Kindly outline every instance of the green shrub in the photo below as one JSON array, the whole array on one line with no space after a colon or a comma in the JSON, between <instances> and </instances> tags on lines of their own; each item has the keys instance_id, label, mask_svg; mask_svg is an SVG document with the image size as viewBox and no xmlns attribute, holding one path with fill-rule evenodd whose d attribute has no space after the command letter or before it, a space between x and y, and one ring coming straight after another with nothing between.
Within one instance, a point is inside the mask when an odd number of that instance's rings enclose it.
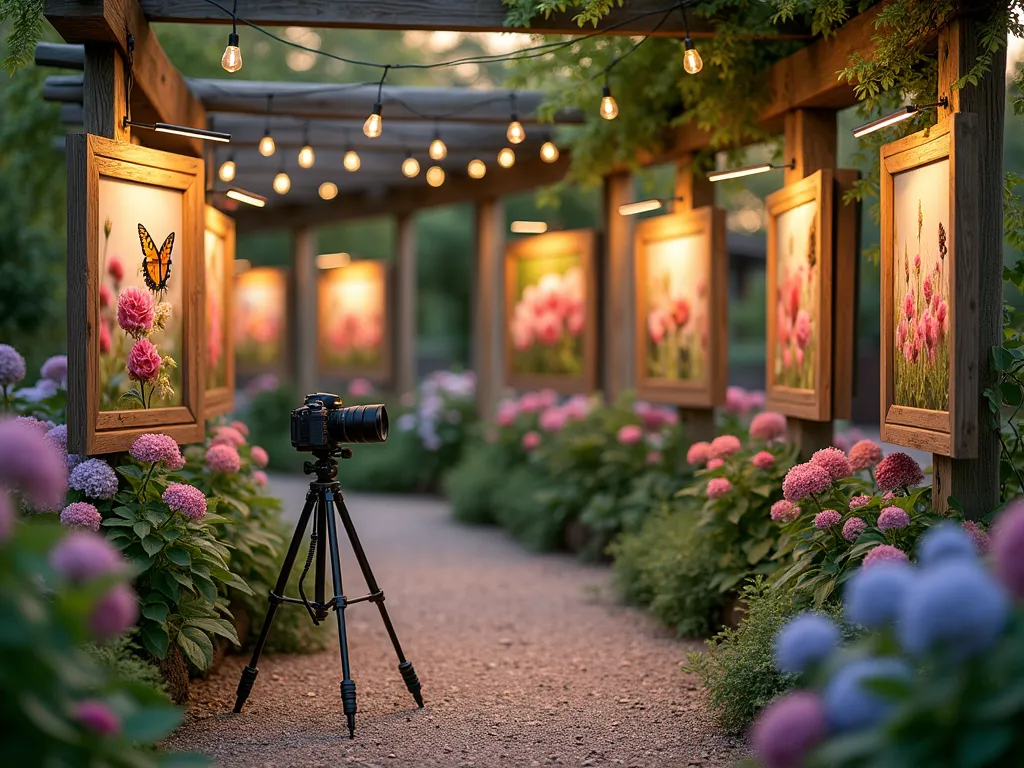
<instances>
[{"instance_id":1,"label":"green shrub","mask_svg":"<svg viewBox=\"0 0 1024 768\"><path fill-rule=\"evenodd\" d=\"M548 501L546 495L549 491L543 486L544 476L538 473L533 465L515 467L510 470L503 483L494 489L493 506L496 521L511 534L529 548L538 551L556 550L563 547L567 517Z\"/></svg>"},{"instance_id":2,"label":"green shrub","mask_svg":"<svg viewBox=\"0 0 1024 768\"><path fill-rule=\"evenodd\" d=\"M315 627L303 605L284 604L277 610L264 652L269 653L306 654L319 652L335 641L337 634L334 618ZM266 592L251 603L249 646L253 644L261 628L269 606ZM298 598L298 582L304 560L295 564L290 575L286 595ZM305 580L305 591L308 596L312 594L314 568L311 569ZM280 567L279 562L275 567L275 579ZM304 549L299 553L304 557Z\"/></svg>"},{"instance_id":3,"label":"green shrub","mask_svg":"<svg viewBox=\"0 0 1024 768\"><path fill-rule=\"evenodd\" d=\"M472 524L496 524L495 507L500 501L500 493L506 481L508 468L504 462L504 452L501 447L479 440L473 442L471 449L466 451L465 457L445 475L444 490L451 503L454 517L457 521Z\"/></svg>"},{"instance_id":4,"label":"green shrub","mask_svg":"<svg viewBox=\"0 0 1024 768\"><path fill-rule=\"evenodd\" d=\"M302 404L302 395L289 385L283 385L273 389L262 390L252 400L245 414L245 419L250 431L249 438L252 444L261 446L267 450L270 458L268 469L281 472L301 472L303 459L309 457L294 450L290 441L290 415L292 410Z\"/></svg>"},{"instance_id":5,"label":"green shrub","mask_svg":"<svg viewBox=\"0 0 1024 768\"><path fill-rule=\"evenodd\" d=\"M159 668L146 653L131 635L126 635L104 643L87 643L82 646L82 650L102 669L112 678L128 684L147 686L166 695L166 683Z\"/></svg>"}]
</instances>

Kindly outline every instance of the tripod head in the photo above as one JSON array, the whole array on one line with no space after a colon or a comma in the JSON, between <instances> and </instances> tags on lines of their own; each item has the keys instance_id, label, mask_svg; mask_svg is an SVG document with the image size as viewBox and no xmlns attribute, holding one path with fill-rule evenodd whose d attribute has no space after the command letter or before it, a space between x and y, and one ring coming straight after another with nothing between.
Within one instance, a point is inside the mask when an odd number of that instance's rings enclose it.
<instances>
[{"instance_id":1,"label":"tripod head","mask_svg":"<svg viewBox=\"0 0 1024 768\"><path fill-rule=\"evenodd\" d=\"M316 474L316 482L327 483L332 482L338 473L338 459L350 459L353 454L351 448L345 446L322 450L316 450L312 452L316 462L307 461L303 462L303 472L307 475Z\"/></svg>"}]
</instances>

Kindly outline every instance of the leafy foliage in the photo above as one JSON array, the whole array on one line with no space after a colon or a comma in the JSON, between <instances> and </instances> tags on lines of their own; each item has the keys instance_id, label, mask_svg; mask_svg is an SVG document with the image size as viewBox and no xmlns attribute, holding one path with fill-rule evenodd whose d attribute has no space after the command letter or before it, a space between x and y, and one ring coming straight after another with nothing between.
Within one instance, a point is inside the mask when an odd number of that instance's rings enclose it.
<instances>
[{"instance_id":1,"label":"leafy foliage","mask_svg":"<svg viewBox=\"0 0 1024 768\"><path fill-rule=\"evenodd\" d=\"M44 16L44 0L0 0L0 23L11 21L11 26L6 41L8 48L7 56L1 64L11 74L32 60L36 43L42 35Z\"/></svg>"}]
</instances>

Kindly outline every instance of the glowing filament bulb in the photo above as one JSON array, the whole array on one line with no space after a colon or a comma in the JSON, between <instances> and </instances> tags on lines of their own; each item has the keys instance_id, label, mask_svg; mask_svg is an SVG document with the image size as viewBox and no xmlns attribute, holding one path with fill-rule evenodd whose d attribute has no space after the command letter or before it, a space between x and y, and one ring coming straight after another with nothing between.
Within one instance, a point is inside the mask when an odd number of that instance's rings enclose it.
<instances>
[{"instance_id":1,"label":"glowing filament bulb","mask_svg":"<svg viewBox=\"0 0 1024 768\"><path fill-rule=\"evenodd\" d=\"M338 188L336 184L329 182L323 182L319 187L318 192L320 197L324 200L330 200L336 197L338 193Z\"/></svg>"},{"instance_id":2,"label":"glowing filament bulb","mask_svg":"<svg viewBox=\"0 0 1024 768\"><path fill-rule=\"evenodd\" d=\"M515 152L510 148L507 147L500 150L497 157L497 161L500 166L504 168L511 168L515 162Z\"/></svg>"},{"instance_id":3,"label":"glowing filament bulb","mask_svg":"<svg viewBox=\"0 0 1024 768\"><path fill-rule=\"evenodd\" d=\"M229 182L233 180L236 174L236 163L232 159L228 159L219 167L218 176L222 181Z\"/></svg>"},{"instance_id":4,"label":"glowing filament bulb","mask_svg":"<svg viewBox=\"0 0 1024 768\"><path fill-rule=\"evenodd\" d=\"M518 144L523 142L526 137L526 133L522 124L514 116L507 129L506 136L509 142L513 144Z\"/></svg>"},{"instance_id":5,"label":"glowing filament bulb","mask_svg":"<svg viewBox=\"0 0 1024 768\"><path fill-rule=\"evenodd\" d=\"M409 178L414 178L420 173L420 166L417 160L413 157L407 156L404 160L401 168L403 175Z\"/></svg>"},{"instance_id":6,"label":"glowing filament bulb","mask_svg":"<svg viewBox=\"0 0 1024 768\"><path fill-rule=\"evenodd\" d=\"M428 184L433 187L439 187L444 183L445 177L445 171L439 166L431 166L426 173L426 179Z\"/></svg>"},{"instance_id":7,"label":"glowing filament bulb","mask_svg":"<svg viewBox=\"0 0 1024 768\"><path fill-rule=\"evenodd\" d=\"M365 136L369 138L379 138L382 134L382 124L381 105L378 103L374 105L374 110L364 123L363 130Z\"/></svg>"},{"instance_id":8,"label":"glowing filament bulb","mask_svg":"<svg viewBox=\"0 0 1024 768\"><path fill-rule=\"evenodd\" d=\"M685 71L690 74L696 74L701 71L703 65L703 61L700 55L696 49L691 39L688 37L684 40L685 49L683 62Z\"/></svg>"},{"instance_id":9,"label":"glowing filament bulb","mask_svg":"<svg viewBox=\"0 0 1024 768\"><path fill-rule=\"evenodd\" d=\"M265 157L269 157L275 154L276 149L276 145L273 139L267 131L261 140L259 146L259 153Z\"/></svg>"},{"instance_id":10,"label":"glowing filament bulb","mask_svg":"<svg viewBox=\"0 0 1024 768\"><path fill-rule=\"evenodd\" d=\"M486 166L484 162L478 159L472 159L468 165L467 171L469 176L474 179L478 179L483 178L486 173Z\"/></svg>"},{"instance_id":11,"label":"glowing filament bulb","mask_svg":"<svg viewBox=\"0 0 1024 768\"><path fill-rule=\"evenodd\" d=\"M298 164L303 168L309 168L313 166L315 161L315 154L313 149L308 143L300 149L298 156Z\"/></svg>"},{"instance_id":12,"label":"glowing filament bulb","mask_svg":"<svg viewBox=\"0 0 1024 768\"><path fill-rule=\"evenodd\" d=\"M551 141L547 141L540 147L540 156L542 160L547 163L552 163L558 160L559 155L559 151L555 144Z\"/></svg>"},{"instance_id":13,"label":"glowing filament bulb","mask_svg":"<svg viewBox=\"0 0 1024 768\"><path fill-rule=\"evenodd\" d=\"M343 167L350 172L354 172L359 170L361 163L360 157L355 151L350 149L345 154L343 158Z\"/></svg>"},{"instance_id":14,"label":"glowing filament bulb","mask_svg":"<svg viewBox=\"0 0 1024 768\"><path fill-rule=\"evenodd\" d=\"M273 183L273 189L280 195L284 195L288 193L291 187L291 183L290 178L286 172L282 171L275 176Z\"/></svg>"},{"instance_id":15,"label":"glowing filament bulb","mask_svg":"<svg viewBox=\"0 0 1024 768\"><path fill-rule=\"evenodd\" d=\"M223 69L231 73L239 71L242 67L242 56L238 45L239 41L238 34L232 31L229 36L227 45L222 56L221 63Z\"/></svg>"},{"instance_id":16,"label":"glowing filament bulb","mask_svg":"<svg viewBox=\"0 0 1024 768\"><path fill-rule=\"evenodd\" d=\"M440 137L436 137L429 146L428 153L431 159L438 161L443 160L447 155L447 147Z\"/></svg>"},{"instance_id":17,"label":"glowing filament bulb","mask_svg":"<svg viewBox=\"0 0 1024 768\"><path fill-rule=\"evenodd\" d=\"M609 86L607 84L603 86L602 97L600 104L600 113L601 117L607 120L612 120L616 118L619 112L617 104L611 94Z\"/></svg>"}]
</instances>

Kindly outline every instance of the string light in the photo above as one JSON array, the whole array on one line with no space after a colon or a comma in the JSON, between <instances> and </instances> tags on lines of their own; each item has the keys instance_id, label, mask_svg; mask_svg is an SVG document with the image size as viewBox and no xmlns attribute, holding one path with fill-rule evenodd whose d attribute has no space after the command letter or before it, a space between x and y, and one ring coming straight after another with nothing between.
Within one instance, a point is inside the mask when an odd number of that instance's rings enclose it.
<instances>
[{"instance_id":1,"label":"string light","mask_svg":"<svg viewBox=\"0 0 1024 768\"><path fill-rule=\"evenodd\" d=\"M301 168L311 168L315 162L315 153L309 141L309 126L307 124L304 130L304 144L300 150L298 156L298 163Z\"/></svg>"},{"instance_id":2,"label":"string light","mask_svg":"<svg viewBox=\"0 0 1024 768\"><path fill-rule=\"evenodd\" d=\"M353 149L348 149L343 158L343 165L346 170L350 172L354 172L358 171L361 165L361 161L359 156Z\"/></svg>"},{"instance_id":3,"label":"string light","mask_svg":"<svg viewBox=\"0 0 1024 768\"><path fill-rule=\"evenodd\" d=\"M744 177L763 173L778 169L791 169L795 168L795 160L783 165L777 165L769 163L763 163L739 168L708 172L706 175L709 181L715 182Z\"/></svg>"},{"instance_id":4,"label":"string light","mask_svg":"<svg viewBox=\"0 0 1024 768\"><path fill-rule=\"evenodd\" d=\"M526 133L524 127L518 119L516 108L516 95L513 91L510 95L511 117L506 133L506 137L511 144L520 144L526 139Z\"/></svg>"},{"instance_id":5,"label":"string light","mask_svg":"<svg viewBox=\"0 0 1024 768\"><path fill-rule=\"evenodd\" d=\"M270 134L270 116L272 104L273 94L267 95L267 103L265 129L264 135L259 144L259 153L265 157L273 156L276 150L276 145Z\"/></svg>"},{"instance_id":6,"label":"string light","mask_svg":"<svg viewBox=\"0 0 1024 768\"><path fill-rule=\"evenodd\" d=\"M908 119L922 110L941 106L948 109L948 98L944 97L939 101L934 103L921 105L908 105L903 107L898 111L858 127L852 131L854 138L860 138Z\"/></svg>"},{"instance_id":7,"label":"string light","mask_svg":"<svg viewBox=\"0 0 1024 768\"><path fill-rule=\"evenodd\" d=\"M326 201L334 199L338 193L338 189L337 185L330 181L326 181L321 184L318 189L318 193L321 198Z\"/></svg>"},{"instance_id":8,"label":"string light","mask_svg":"<svg viewBox=\"0 0 1024 768\"><path fill-rule=\"evenodd\" d=\"M482 160L474 159L469 162L467 170L469 176L474 179L478 179L483 178L486 173L486 165Z\"/></svg>"},{"instance_id":9,"label":"string light","mask_svg":"<svg viewBox=\"0 0 1024 768\"><path fill-rule=\"evenodd\" d=\"M684 41L684 49L683 65L686 72L692 75L699 73L703 66L703 61L700 55L696 49L690 36L690 32L688 22L688 18L685 5L681 5L680 9L684 18L684 23L686 31L686 35Z\"/></svg>"},{"instance_id":10,"label":"string light","mask_svg":"<svg viewBox=\"0 0 1024 768\"><path fill-rule=\"evenodd\" d=\"M602 96L600 104L600 116L607 120L612 120L616 118L619 112L617 104L611 93L609 84L606 82L602 89Z\"/></svg>"},{"instance_id":11,"label":"string light","mask_svg":"<svg viewBox=\"0 0 1024 768\"><path fill-rule=\"evenodd\" d=\"M420 173L420 165L416 159L407 152L402 164L401 169L404 176L408 178L414 178Z\"/></svg>"},{"instance_id":12,"label":"string light","mask_svg":"<svg viewBox=\"0 0 1024 768\"><path fill-rule=\"evenodd\" d=\"M290 191L291 185L291 181L289 176L283 169L278 172L273 181L273 188L276 193L280 195L285 195Z\"/></svg>"},{"instance_id":13,"label":"string light","mask_svg":"<svg viewBox=\"0 0 1024 768\"><path fill-rule=\"evenodd\" d=\"M364 135L369 138L377 138L381 136L383 131L382 118L382 89L389 69L389 65L385 65L378 89L377 99L374 105L372 112L364 123L363 128Z\"/></svg>"},{"instance_id":14,"label":"string light","mask_svg":"<svg viewBox=\"0 0 1024 768\"><path fill-rule=\"evenodd\" d=\"M500 150L497 157L497 161L500 166L504 168L511 168L515 162L515 152L510 148L507 147Z\"/></svg>"},{"instance_id":15,"label":"string light","mask_svg":"<svg viewBox=\"0 0 1024 768\"><path fill-rule=\"evenodd\" d=\"M444 183L445 177L445 171L439 166L431 166L426 173L426 180L429 185L433 187L439 187Z\"/></svg>"},{"instance_id":16,"label":"string light","mask_svg":"<svg viewBox=\"0 0 1024 768\"><path fill-rule=\"evenodd\" d=\"M237 0L233 3L232 18L232 30L229 35L227 44L221 59L221 64L223 69L230 73L234 73L238 71L242 68L242 57L239 46L239 38L237 32L237 19L236 15L237 7Z\"/></svg>"},{"instance_id":17,"label":"string light","mask_svg":"<svg viewBox=\"0 0 1024 768\"><path fill-rule=\"evenodd\" d=\"M235 177L237 168L232 154L228 158L220 167L218 171L218 175L221 180L225 182L231 182Z\"/></svg>"},{"instance_id":18,"label":"string light","mask_svg":"<svg viewBox=\"0 0 1024 768\"><path fill-rule=\"evenodd\" d=\"M549 139L542 144L540 151L540 156L543 162L548 163L553 163L557 161L560 153L556 145Z\"/></svg>"},{"instance_id":19,"label":"string light","mask_svg":"<svg viewBox=\"0 0 1024 768\"><path fill-rule=\"evenodd\" d=\"M447 155L447 147L439 135L435 134L435 137L429 146L428 151L430 158L436 161L443 160Z\"/></svg>"}]
</instances>

